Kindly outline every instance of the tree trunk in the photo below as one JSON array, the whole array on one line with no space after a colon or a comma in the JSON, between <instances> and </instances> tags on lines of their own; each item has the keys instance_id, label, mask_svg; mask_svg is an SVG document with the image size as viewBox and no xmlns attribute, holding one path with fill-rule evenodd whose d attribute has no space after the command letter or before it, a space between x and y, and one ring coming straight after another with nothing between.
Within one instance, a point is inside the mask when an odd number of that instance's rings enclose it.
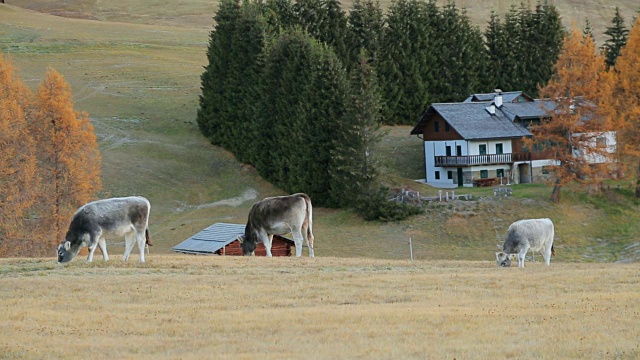
<instances>
[{"instance_id":1,"label":"tree trunk","mask_svg":"<svg viewBox=\"0 0 640 360\"><path fill-rule=\"evenodd\" d=\"M559 203L560 199L560 193L562 186L559 180L556 180L551 196L551 199L554 204L555 204Z\"/></svg>"}]
</instances>

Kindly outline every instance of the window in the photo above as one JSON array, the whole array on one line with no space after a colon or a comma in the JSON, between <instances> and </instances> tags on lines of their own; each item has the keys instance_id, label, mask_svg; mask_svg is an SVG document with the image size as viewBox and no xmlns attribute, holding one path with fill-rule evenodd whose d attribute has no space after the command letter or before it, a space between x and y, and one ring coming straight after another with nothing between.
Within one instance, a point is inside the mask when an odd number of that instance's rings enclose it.
<instances>
[{"instance_id":1,"label":"window","mask_svg":"<svg viewBox=\"0 0 640 360\"><path fill-rule=\"evenodd\" d=\"M603 148L607 147L607 144L606 137L602 136L596 138L596 146L599 148Z\"/></svg>"},{"instance_id":2,"label":"window","mask_svg":"<svg viewBox=\"0 0 640 360\"><path fill-rule=\"evenodd\" d=\"M503 154L503 145L502 143L498 143L497 145L496 143L496 154Z\"/></svg>"},{"instance_id":3,"label":"window","mask_svg":"<svg viewBox=\"0 0 640 360\"><path fill-rule=\"evenodd\" d=\"M449 132L450 131L450 127L449 123L445 122L445 132Z\"/></svg>"},{"instance_id":4,"label":"window","mask_svg":"<svg viewBox=\"0 0 640 360\"><path fill-rule=\"evenodd\" d=\"M435 171L435 179L438 180L440 179L440 171Z\"/></svg>"},{"instance_id":5,"label":"window","mask_svg":"<svg viewBox=\"0 0 640 360\"><path fill-rule=\"evenodd\" d=\"M502 178L504 177L504 169L497 169L497 177Z\"/></svg>"},{"instance_id":6,"label":"window","mask_svg":"<svg viewBox=\"0 0 640 360\"><path fill-rule=\"evenodd\" d=\"M480 177L484 179L484 178L488 178L488 170L480 170Z\"/></svg>"},{"instance_id":7,"label":"window","mask_svg":"<svg viewBox=\"0 0 640 360\"><path fill-rule=\"evenodd\" d=\"M450 156L452 155L451 151L451 149L452 151L451 146L446 146L446 156Z\"/></svg>"},{"instance_id":8,"label":"window","mask_svg":"<svg viewBox=\"0 0 640 360\"><path fill-rule=\"evenodd\" d=\"M481 144L483 145L479 145L479 154L482 155L486 155L487 151L486 150L487 148L486 144Z\"/></svg>"},{"instance_id":9,"label":"window","mask_svg":"<svg viewBox=\"0 0 640 360\"><path fill-rule=\"evenodd\" d=\"M447 171L447 175L448 179L453 179L453 171Z\"/></svg>"},{"instance_id":10,"label":"window","mask_svg":"<svg viewBox=\"0 0 640 360\"><path fill-rule=\"evenodd\" d=\"M439 125L439 121L435 121L434 124L434 130L435 132L439 132L440 127Z\"/></svg>"}]
</instances>

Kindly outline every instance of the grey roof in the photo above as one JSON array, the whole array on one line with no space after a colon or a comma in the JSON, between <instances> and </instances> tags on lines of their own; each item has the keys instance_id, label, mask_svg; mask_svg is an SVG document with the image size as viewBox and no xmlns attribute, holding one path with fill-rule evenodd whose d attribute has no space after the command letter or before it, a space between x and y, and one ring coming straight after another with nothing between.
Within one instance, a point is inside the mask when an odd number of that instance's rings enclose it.
<instances>
[{"instance_id":1,"label":"grey roof","mask_svg":"<svg viewBox=\"0 0 640 360\"><path fill-rule=\"evenodd\" d=\"M498 93L497 91L492 93L473 94L463 101L466 103L471 102L492 102ZM504 92L500 93L503 99L503 103L512 103L521 96L525 97L527 99L531 98L526 94L521 91L512 91L510 92Z\"/></svg>"},{"instance_id":2,"label":"grey roof","mask_svg":"<svg viewBox=\"0 0 640 360\"><path fill-rule=\"evenodd\" d=\"M213 253L236 240L238 235L244 234L245 226L244 224L217 223L208 227L173 247L172 250L178 252L194 254L208 254Z\"/></svg>"},{"instance_id":3,"label":"grey roof","mask_svg":"<svg viewBox=\"0 0 640 360\"><path fill-rule=\"evenodd\" d=\"M500 110L496 109L495 114L491 115L487 110L489 104L480 102L474 102L470 103L445 103L433 104L427 112L421 118L420 122L424 122L434 111L440 114L444 120L448 122L453 129L465 139L470 140L489 139L512 138L519 138L525 136L531 136L530 132L522 126L514 123L504 114Z\"/></svg>"},{"instance_id":4,"label":"grey roof","mask_svg":"<svg viewBox=\"0 0 640 360\"><path fill-rule=\"evenodd\" d=\"M516 117L523 119L539 118L548 117L547 112L553 110L556 106L555 102L548 100L536 100L533 102L507 103L503 103L501 109L508 118L512 119Z\"/></svg>"}]
</instances>

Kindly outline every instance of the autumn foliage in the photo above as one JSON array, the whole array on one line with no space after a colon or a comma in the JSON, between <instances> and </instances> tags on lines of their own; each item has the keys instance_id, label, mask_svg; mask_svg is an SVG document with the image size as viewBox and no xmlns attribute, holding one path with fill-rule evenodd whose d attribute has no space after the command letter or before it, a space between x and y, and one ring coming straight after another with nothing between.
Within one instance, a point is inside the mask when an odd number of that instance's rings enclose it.
<instances>
[{"instance_id":1,"label":"autumn foliage","mask_svg":"<svg viewBox=\"0 0 640 360\"><path fill-rule=\"evenodd\" d=\"M53 254L55 244L61 241L70 218L79 206L94 198L101 186L100 171L101 160L96 137L87 114L74 112L71 90L61 75L52 69L48 70L35 96L29 91L15 75L11 63L0 56L0 151L0 256L32 256Z\"/></svg>"},{"instance_id":2,"label":"autumn foliage","mask_svg":"<svg viewBox=\"0 0 640 360\"><path fill-rule=\"evenodd\" d=\"M626 44L617 60L613 71L614 79L614 88L612 94L612 100L616 113L616 119L618 123L618 147L621 159L636 169L636 197L640 197L640 101L640 18L637 18L630 32Z\"/></svg>"},{"instance_id":3,"label":"autumn foliage","mask_svg":"<svg viewBox=\"0 0 640 360\"><path fill-rule=\"evenodd\" d=\"M590 36L584 37L580 30L574 29L565 38L559 58L554 69L554 75L548 84L540 90L541 97L554 102L553 110L549 112L551 118L537 126L532 126L531 130L537 143L542 144L554 152L557 165L553 167L554 177L553 201L559 201L561 187L573 182L586 185L595 185L591 189L597 189L603 178L608 177L612 170L610 166L614 156L611 137L614 126L610 101L611 89L613 85L612 74L607 71L604 57L597 52L595 44Z\"/></svg>"}]
</instances>

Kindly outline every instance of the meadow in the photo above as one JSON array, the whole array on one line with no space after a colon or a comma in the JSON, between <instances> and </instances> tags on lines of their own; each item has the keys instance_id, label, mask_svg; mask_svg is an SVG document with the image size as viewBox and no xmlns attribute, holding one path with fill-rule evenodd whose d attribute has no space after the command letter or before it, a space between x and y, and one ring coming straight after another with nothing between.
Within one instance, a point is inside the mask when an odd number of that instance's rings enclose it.
<instances>
[{"instance_id":1,"label":"meadow","mask_svg":"<svg viewBox=\"0 0 640 360\"><path fill-rule=\"evenodd\" d=\"M58 266L50 259L0 259L0 305L4 312L0 320L0 352L5 359L55 359L59 358L134 359L410 359L634 359L640 357L640 335L637 330L640 307L638 264L616 264L554 263L548 268L541 262L527 262L524 269L497 267L494 261L422 261L343 258L278 258L156 255L144 263L111 261L89 264L78 260L65 266Z\"/></svg>"}]
</instances>

